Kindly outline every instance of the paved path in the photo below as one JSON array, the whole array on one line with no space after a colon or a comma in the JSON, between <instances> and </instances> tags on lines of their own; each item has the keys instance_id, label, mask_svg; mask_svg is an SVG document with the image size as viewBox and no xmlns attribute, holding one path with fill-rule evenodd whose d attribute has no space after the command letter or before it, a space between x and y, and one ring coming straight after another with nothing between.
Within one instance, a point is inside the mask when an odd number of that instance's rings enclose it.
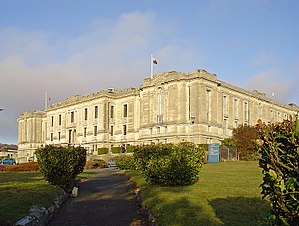
<instances>
[{"instance_id":1,"label":"paved path","mask_svg":"<svg viewBox=\"0 0 299 226\"><path fill-rule=\"evenodd\" d=\"M118 170L111 168L106 169L96 170L97 175L86 181L79 184L79 192L77 198L69 198L63 205L59 212L55 215L53 220L49 224L49 226L117 226L142 225L141 222L142 217L139 213L135 200L134 186L122 175L114 173Z\"/></svg>"}]
</instances>

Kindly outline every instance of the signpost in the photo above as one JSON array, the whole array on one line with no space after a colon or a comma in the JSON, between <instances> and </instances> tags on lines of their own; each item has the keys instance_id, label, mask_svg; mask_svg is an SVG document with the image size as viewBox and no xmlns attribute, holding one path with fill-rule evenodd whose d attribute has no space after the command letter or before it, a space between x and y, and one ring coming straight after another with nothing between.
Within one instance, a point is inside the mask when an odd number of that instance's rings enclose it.
<instances>
[{"instance_id":1,"label":"signpost","mask_svg":"<svg viewBox=\"0 0 299 226\"><path fill-rule=\"evenodd\" d=\"M220 145L218 144L209 144L208 147L208 163L215 163L219 162Z\"/></svg>"}]
</instances>

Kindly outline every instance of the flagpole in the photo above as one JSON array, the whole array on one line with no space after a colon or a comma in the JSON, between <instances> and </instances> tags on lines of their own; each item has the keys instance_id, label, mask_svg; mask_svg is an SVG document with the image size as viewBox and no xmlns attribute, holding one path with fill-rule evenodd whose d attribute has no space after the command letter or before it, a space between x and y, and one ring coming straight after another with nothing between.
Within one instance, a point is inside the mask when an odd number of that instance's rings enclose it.
<instances>
[{"instance_id":1,"label":"flagpole","mask_svg":"<svg viewBox=\"0 0 299 226\"><path fill-rule=\"evenodd\" d=\"M45 92L45 111L47 109L48 105L48 101L47 92Z\"/></svg>"},{"instance_id":2,"label":"flagpole","mask_svg":"<svg viewBox=\"0 0 299 226\"><path fill-rule=\"evenodd\" d=\"M153 56L151 53L150 60L151 74L151 80L153 77L154 70L153 65Z\"/></svg>"}]
</instances>

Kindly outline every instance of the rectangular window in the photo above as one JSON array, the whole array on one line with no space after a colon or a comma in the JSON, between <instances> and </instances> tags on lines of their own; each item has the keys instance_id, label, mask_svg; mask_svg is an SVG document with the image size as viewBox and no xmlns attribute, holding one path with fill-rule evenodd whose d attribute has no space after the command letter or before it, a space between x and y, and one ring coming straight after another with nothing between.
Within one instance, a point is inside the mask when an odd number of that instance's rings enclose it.
<instances>
[{"instance_id":1,"label":"rectangular window","mask_svg":"<svg viewBox=\"0 0 299 226\"><path fill-rule=\"evenodd\" d=\"M112 125L110 128L110 135L113 136L114 134L114 129Z\"/></svg>"},{"instance_id":2,"label":"rectangular window","mask_svg":"<svg viewBox=\"0 0 299 226\"><path fill-rule=\"evenodd\" d=\"M94 111L95 119L99 118L98 117L98 106L95 106L94 110L96 111Z\"/></svg>"},{"instance_id":3,"label":"rectangular window","mask_svg":"<svg viewBox=\"0 0 299 226\"><path fill-rule=\"evenodd\" d=\"M84 127L84 132L83 136L86 137L87 135L87 127Z\"/></svg>"},{"instance_id":4,"label":"rectangular window","mask_svg":"<svg viewBox=\"0 0 299 226\"><path fill-rule=\"evenodd\" d=\"M228 116L228 96L224 95L223 98L223 116Z\"/></svg>"},{"instance_id":5,"label":"rectangular window","mask_svg":"<svg viewBox=\"0 0 299 226\"><path fill-rule=\"evenodd\" d=\"M72 130L69 130L69 143L73 142L72 141Z\"/></svg>"},{"instance_id":6,"label":"rectangular window","mask_svg":"<svg viewBox=\"0 0 299 226\"><path fill-rule=\"evenodd\" d=\"M129 105L125 104L123 106L123 117L127 117L128 115L128 106Z\"/></svg>"},{"instance_id":7,"label":"rectangular window","mask_svg":"<svg viewBox=\"0 0 299 226\"><path fill-rule=\"evenodd\" d=\"M110 109L110 118L114 118L114 106L111 106Z\"/></svg>"},{"instance_id":8,"label":"rectangular window","mask_svg":"<svg viewBox=\"0 0 299 226\"><path fill-rule=\"evenodd\" d=\"M244 121L247 122L249 121L249 111L248 102L244 102Z\"/></svg>"},{"instance_id":9,"label":"rectangular window","mask_svg":"<svg viewBox=\"0 0 299 226\"><path fill-rule=\"evenodd\" d=\"M127 135L127 125L123 125L123 135Z\"/></svg>"},{"instance_id":10,"label":"rectangular window","mask_svg":"<svg viewBox=\"0 0 299 226\"><path fill-rule=\"evenodd\" d=\"M97 136L97 126L94 126L94 136Z\"/></svg>"},{"instance_id":11,"label":"rectangular window","mask_svg":"<svg viewBox=\"0 0 299 226\"><path fill-rule=\"evenodd\" d=\"M50 136L50 140L53 141L53 133L51 133Z\"/></svg>"},{"instance_id":12,"label":"rectangular window","mask_svg":"<svg viewBox=\"0 0 299 226\"><path fill-rule=\"evenodd\" d=\"M238 119L238 99L234 99L233 106L234 115L234 119Z\"/></svg>"},{"instance_id":13,"label":"rectangular window","mask_svg":"<svg viewBox=\"0 0 299 226\"><path fill-rule=\"evenodd\" d=\"M60 127L62 123L61 117L61 114L59 114L59 118L58 123Z\"/></svg>"},{"instance_id":14,"label":"rectangular window","mask_svg":"<svg viewBox=\"0 0 299 226\"><path fill-rule=\"evenodd\" d=\"M58 132L58 139L60 142L61 138L61 132Z\"/></svg>"},{"instance_id":15,"label":"rectangular window","mask_svg":"<svg viewBox=\"0 0 299 226\"><path fill-rule=\"evenodd\" d=\"M51 127L55 126L54 125L54 116L51 116Z\"/></svg>"},{"instance_id":16,"label":"rectangular window","mask_svg":"<svg viewBox=\"0 0 299 226\"><path fill-rule=\"evenodd\" d=\"M223 121L223 134L226 135L227 133L227 121L226 117Z\"/></svg>"},{"instance_id":17,"label":"rectangular window","mask_svg":"<svg viewBox=\"0 0 299 226\"><path fill-rule=\"evenodd\" d=\"M212 90L208 89L206 91L206 108L207 120L210 121L211 121L211 91Z\"/></svg>"},{"instance_id":18,"label":"rectangular window","mask_svg":"<svg viewBox=\"0 0 299 226\"><path fill-rule=\"evenodd\" d=\"M74 121L74 112L72 110L71 115L71 120L70 120L72 124Z\"/></svg>"},{"instance_id":19,"label":"rectangular window","mask_svg":"<svg viewBox=\"0 0 299 226\"><path fill-rule=\"evenodd\" d=\"M84 120L87 121L88 119L88 109L86 107L84 110Z\"/></svg>"}]
</instances>

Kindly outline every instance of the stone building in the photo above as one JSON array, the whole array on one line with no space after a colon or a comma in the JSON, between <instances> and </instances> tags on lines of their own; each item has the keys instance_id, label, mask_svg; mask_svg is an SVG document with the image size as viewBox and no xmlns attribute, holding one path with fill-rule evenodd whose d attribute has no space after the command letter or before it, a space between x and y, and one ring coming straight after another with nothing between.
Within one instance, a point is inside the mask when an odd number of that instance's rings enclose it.
<instances>
[{"instance_id":1,"label":"stone building","mask_svg":"<svg viewBox=\"0 0 299 226\"><path fill-rule=\"evenodd\" d=\"M220 143L223 139L232 136L232 129L242 124L255 125L259 118L266 122L282 121L299 112L299 107L295 105L286 105L267 98L264 94L257 91L248 91L219 80L215 74L211 74L204 70L200 69L193 72L186 73L173 71L157 75L152 78L146 78L140 88L116 89L110 89L104 90L84 96L75 95L62 102L51 105L43 112L36 111L22 113L18 119L18 148L29 156L32 156L35 149L47 144L64 145L82 145L91 152L103 147L108 148L123 145L133 145L157 143L175 143L187 141L198 143Z\"/></svg>"}]
</instances>

